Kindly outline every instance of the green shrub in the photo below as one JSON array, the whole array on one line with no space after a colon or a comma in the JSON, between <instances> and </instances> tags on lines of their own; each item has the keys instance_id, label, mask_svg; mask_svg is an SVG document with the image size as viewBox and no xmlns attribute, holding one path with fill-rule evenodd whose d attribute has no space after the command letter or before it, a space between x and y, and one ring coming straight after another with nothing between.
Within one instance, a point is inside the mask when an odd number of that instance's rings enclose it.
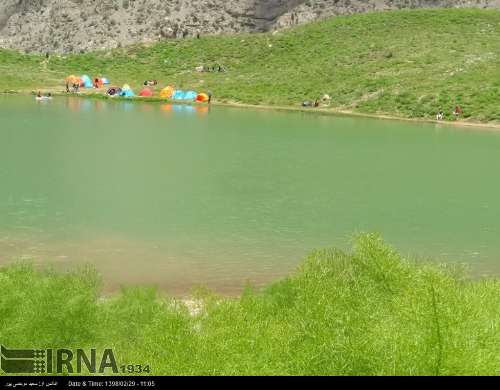
<instances>
[{"instance_id":1,"label":"green shrub","mask_svg":"<svg viewBox=\"0 0 500 390\"><path fill-rule=\"evenodd\" d=\"M35 270L29 265L15 265L0 270L3 293L0 299L0 336L4 344L14 347L113 347L119 361L151 365L152 374L185 375L298 374L315 375L498 375L500 364L500 284L498 279L469 280L457 269L426 263L418 263L405 259L373 234L357 237L351 254L335 250L317 251L310 255L293 275L258 292L248 288L239 299L217 297L206 293L200 298L201 312L193 316L179 300L159 296L152 289L129 289L114 297L100 300L97 277L89 270L66 274Z\"/></svg>"}]
</instances>

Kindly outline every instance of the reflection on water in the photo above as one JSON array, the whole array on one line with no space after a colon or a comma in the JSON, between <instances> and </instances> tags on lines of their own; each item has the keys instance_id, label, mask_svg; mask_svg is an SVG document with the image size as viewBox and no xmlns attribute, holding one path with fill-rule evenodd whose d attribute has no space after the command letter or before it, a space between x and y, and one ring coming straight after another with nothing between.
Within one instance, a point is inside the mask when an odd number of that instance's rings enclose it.
<instances>
[{"instance_id":1,"label":"reflection on water","mask_svg":"<svg viewBox=\"0 0 500 390\"><path fill-rule=\"evenodd\" d=\"M210 105L200 105L178 104L164 104L160 106L162 111L168 114L172 113L183 114L197 114L202 116L210 113Z\"/></svg>"},{"instance_id":2,"label":"reflection on water","mask_svg":"<svg viewBox=\"0 0 500 390\"><path fill-rule=\"evenodd\" d=\"M143 102L122 100L114 101L99 99L77 98L67 98L64 101L68 110L73 113L92 112L96 113L114 110L129 112L137 111L143 113L150 113L159 110L168 114L172 113L184 115L188 115L197 114L202 116L210 113L210 105L206 104L175 104L171 103L165 104L158 104L155 102Z\"/></svg>"},{"instance_id":3,"label":"reflection on water","mask_svg":"<svg viewBox=\"0 0 500 390\"><path fill-rule=\"evenodd\" d=\"M334 246L346 247L353 232L376 231L405 253L470 264L475 274L498 274L500 246L500 182L495 179L500 168L500 134L469 131L409 123L219 108L205 105L168 104L59 97L46 104L37 104L30 98L0 96L0 264L28 257L38 264L49 262L63 268L91 262L103 274L108 291L122 284L156 284L170 292L185 293L194 285L203 284L228 294L238 291L248 280L259 285L290 273L312 249Z\"/></svg>"}]
</instances>

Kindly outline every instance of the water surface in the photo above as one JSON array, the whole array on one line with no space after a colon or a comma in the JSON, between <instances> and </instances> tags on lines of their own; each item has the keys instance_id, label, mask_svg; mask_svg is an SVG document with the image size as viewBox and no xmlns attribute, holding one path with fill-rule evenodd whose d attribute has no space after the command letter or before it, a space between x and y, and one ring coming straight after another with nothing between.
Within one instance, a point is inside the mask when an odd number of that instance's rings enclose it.
<instances>
[{"instance_id":1,"label":"water surface","mask_svg":"<svg viewBox=\"0 0 500 390\"><path fill-rule=\"evenodd\" d=\"M401 251L424 258L430 256L442 261L470 264L473 274L500 274L500 133L402 122L248 110L62 98L40 103L26 97L0 97L0 264L28 258L38 264L51 263L63 268L91 262L103 274L106 290L113 290L124 284L155 284L173 294L184 294L196 285L204 285L223 293L237 293L248 280L259 286L290 273L312 249L334 246L347 247L353 232L376 231Z\"/></svg>"}]
</instances>

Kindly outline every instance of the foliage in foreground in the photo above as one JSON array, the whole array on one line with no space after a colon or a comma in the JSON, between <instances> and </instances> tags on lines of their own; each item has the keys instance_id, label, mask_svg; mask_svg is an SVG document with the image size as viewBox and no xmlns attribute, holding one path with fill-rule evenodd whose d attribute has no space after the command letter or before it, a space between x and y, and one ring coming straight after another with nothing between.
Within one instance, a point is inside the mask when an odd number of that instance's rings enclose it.
<instances>
[{"instance_id":1,"label":"foliage in foreground","mask_svg":"<svg viewBox=\"0 0 500 390\"><path fill-rule=\"evenodd\" d=\"M100 299L96 274L90 271L66 274L35 270L27 265L10 266L0 271L1 294L0 299L0 338L5 346L18 347L114 348L117 359L122 363L151 364L152 374L272 374L383 375L402 374L413 375L500 374L500 282L496 280L470 281L443 267L408 262L376 237L368 235L357 239L352 254L330 249L313 253L293 276L276 283L259 293L248 290L238 299L204 296L202 311L195 316L179 301L158 297L154 290L142 289L124 290L121 296L105 300Z\"/></svg>"},{"instance_id":2,"label":"foliage in foreground","mask_svg":"<svg viewBox=\"0 0 500 390\"><path fill-rule=\"evenodd\" d=\"M47 62L43 56L23 55L0 50L0 90L56 87L63 89L63 79L70 74L105 75L118 85L126 82L138 89L145 79L159 79L163 85L172 84L181 88L212 91L217 100L270 105L299 105L304 99L313 99L327 93L332 97L332 107L342 110L420 118L434 118L439 109L443 109L448 119L453 119L452 111L457 104L463 108L465 118L483 121L500 121L498 102L500 91L500 12L496 10L440 9L372 13L331 19L275 34L265 34L204 37L200 39L170 40L151 45L138 45L126 48L64 57L53 57ZM197 73L194 68L201 65L211 66L218 63L226 66L228 73Z\"/></svg>"}]
</instances>

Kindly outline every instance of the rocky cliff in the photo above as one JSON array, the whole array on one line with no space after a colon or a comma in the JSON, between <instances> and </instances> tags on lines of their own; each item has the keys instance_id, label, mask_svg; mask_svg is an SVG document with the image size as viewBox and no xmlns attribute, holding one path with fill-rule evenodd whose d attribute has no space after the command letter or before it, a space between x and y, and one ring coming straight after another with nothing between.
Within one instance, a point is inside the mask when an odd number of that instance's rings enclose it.
<instances>
[{"instance_id":1,"label":"rocky cliff","mask_svg":"<svg viewBox=\"0 0 500 390\"><path fill-rule=\"evenodd\" d=\"M391 9L433 7L481 7L500 8L500 0L279 0L76 0L0 0L0 47L17 49L29 52L53 52L57 53L80 52L104 48L112 48L139 42L149 42L165 39L211 34L217 34L239 32L259 32L285 28L330 16Z\"/></svg>"}]
</instances>

